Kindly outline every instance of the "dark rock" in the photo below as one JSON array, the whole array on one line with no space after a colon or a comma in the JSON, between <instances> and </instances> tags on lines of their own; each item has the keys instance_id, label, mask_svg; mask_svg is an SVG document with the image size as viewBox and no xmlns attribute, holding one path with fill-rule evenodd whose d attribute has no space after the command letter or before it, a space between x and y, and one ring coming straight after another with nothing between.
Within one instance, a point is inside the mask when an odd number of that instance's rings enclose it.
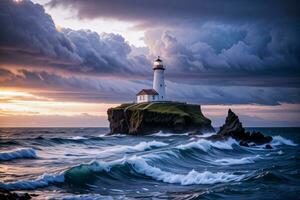
<instances>
[{"instance_id":1,"label":"dark rock","mask_svg":"<svg viewBox=\"0 0 300 200\"><path fill-rule=\"evenodd\" d=\"M225 123L220 129L217 135L220 135L224 137L231 137L236 140L239 141L240 146L249 146L249 143L253 143L256 145L260 145L268 143L272 141L272 137L270 136L264 136L262 133L258 132L251 132L253 133L246 132L242 125L242 124L239 120L238 116L230 109L228 111L228 115L225 121Z\"/></svg>"},{"instance_id":2,"label":"dark rock","mask_svg":"<svg viewBox=\"0 0 300 200\"><path fill-rule=\"evenodd\" d=\"M31 195L27 194L29 193L18 194L14 192L6 191L0 191L0 199L3 200L27 200L31 199Z\"/></svg>"},{"instance_id":3,"label":"dark rock","mask_svg":"<svg viewBox=\"0 0 300 200\"><path fill-rule=\"evenodd\" d=\"M117 107L108 109L108 119L110 123L110 133L112 134L119 133L137 135L149 134L157 132L162 130L164 132L182 133L191 132L197 132L198 134L202 132L210 132L215 131L211 125L211 121L202 114L201 109L199 105L195 105L177 102L153 102L151 103L127 104L123 104Z\"/></svg>"},{"instance_id":4,"label":"dark rock","mask_svg":"<svg viewBox=\"0 0 300 200\"><path fill-rule=\"evenodd\" d=\"M266 143L270 143L268 142L272 141L272 137L268 136L264 136L262 133L258 132L253 132L250 136L250 141L256 143L258 145L264 144Z\"/></svg>"},{"instance_id":5,"label":"dark rock","mask_svg":"<svg viewBox=\"0 0 300 200\"><path fill-rule=\"evenodd\" d=\"M225 123L220 129L218 133L218 134L226 136L233 136L233 135L237 137L241 136L242 137L241 133L245 133L245 131L243 127L241 122L239 120L238 116L229 109L228 112L228 116L226 118Z\"/></svg>"},{"instance_id":6,"label":"dark rock","mask_svg":"<svg viewBox=\"0 0 300 200\"><path fill-rule=\"evenodd\" d=\"M273 149L273 148L270 144L266 144L265 148L268 149Z\"/></svg>"}]
</instances>

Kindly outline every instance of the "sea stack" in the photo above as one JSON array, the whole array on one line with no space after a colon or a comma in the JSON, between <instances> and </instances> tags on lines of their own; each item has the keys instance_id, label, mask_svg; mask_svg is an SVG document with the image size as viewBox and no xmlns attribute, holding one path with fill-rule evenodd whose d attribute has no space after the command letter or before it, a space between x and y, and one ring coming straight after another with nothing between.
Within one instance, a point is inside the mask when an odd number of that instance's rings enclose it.
<instances>
[{"instance_id":1,"label":"sea stack","mask_svg":"<svg viewBox=\"0 0 300 200\"><path fill-rule=\"evenodd\" d=\"M230 137L238 141L241 146L249 146L262 145L268 143L272 141L272 137L270 136L266 136L263 134L259 132L255 132L255 131L251 133L250 132L246 132L241 123L237 115L230 109L229 108L228 113L224 125L220 127L220 129L217 134L217 135L210 137L215 139L218 138L226 138ZM272 148L271 145L267 144L265 148Z\"/></svg>"}]
</instances>

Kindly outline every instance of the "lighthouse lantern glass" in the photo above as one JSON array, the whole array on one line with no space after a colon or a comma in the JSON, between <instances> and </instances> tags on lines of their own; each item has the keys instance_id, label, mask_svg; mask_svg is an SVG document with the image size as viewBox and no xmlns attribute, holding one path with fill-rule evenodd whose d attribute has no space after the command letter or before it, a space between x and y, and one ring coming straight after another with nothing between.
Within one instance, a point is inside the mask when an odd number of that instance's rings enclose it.
<instances>
[{"instance_id":1,"label":"lighthouse lantern glass","mask_svg":"<svg viewBox=\"0 0 300 200\"><path fill-rule=\"evenodd\" d=\"M159 61L155 61L154 64L155 65L157 66L161 64Z\"/></svg>"}]
</instances>

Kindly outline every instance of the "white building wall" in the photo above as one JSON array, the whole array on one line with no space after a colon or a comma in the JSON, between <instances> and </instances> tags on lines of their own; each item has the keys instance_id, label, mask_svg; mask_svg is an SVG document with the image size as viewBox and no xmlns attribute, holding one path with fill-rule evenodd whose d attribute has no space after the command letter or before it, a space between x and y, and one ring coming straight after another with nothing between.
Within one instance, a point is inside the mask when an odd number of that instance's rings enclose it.
<instances>
[{"instance_id":1,"label":"white building wall","mask_svg":"<svg viewBox=\"0 0 300 200\"><path fill-rule=\"evenodd\" d=\"M147 102L158 101L159 101L159 96L157 95L138 95L137 98L137 103Z\"/></svg>"},{"instance_id":2,"label":"white building wall","mask_svg":"<svg viewBox=\"0 0 300 200\"><path fill-rule=\"evenodd\" d=\"M162 101L166 100L165 93L165 89L164 74L164 70L162 69L155 69L154 72L153 89L156 90L156 91L159 95L159 99L157 100Z\"/></svg>"}]
</instances>

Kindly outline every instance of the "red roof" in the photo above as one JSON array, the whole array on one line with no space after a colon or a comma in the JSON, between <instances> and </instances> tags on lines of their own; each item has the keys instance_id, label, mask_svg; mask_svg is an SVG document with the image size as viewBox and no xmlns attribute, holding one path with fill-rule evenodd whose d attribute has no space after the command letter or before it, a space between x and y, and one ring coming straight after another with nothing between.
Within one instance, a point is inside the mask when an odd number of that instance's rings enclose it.
<instances>
[{"instance_id":1,"label":"red roof","mask_svg":"<svg viewBox=\"0 0 300 200\"><path fill-rule=\"evenodd\" d=\"M153 89L142 89L141 91L137 93L137 97L139 95L160 95Z\"/></svg>"}]
</instances>

